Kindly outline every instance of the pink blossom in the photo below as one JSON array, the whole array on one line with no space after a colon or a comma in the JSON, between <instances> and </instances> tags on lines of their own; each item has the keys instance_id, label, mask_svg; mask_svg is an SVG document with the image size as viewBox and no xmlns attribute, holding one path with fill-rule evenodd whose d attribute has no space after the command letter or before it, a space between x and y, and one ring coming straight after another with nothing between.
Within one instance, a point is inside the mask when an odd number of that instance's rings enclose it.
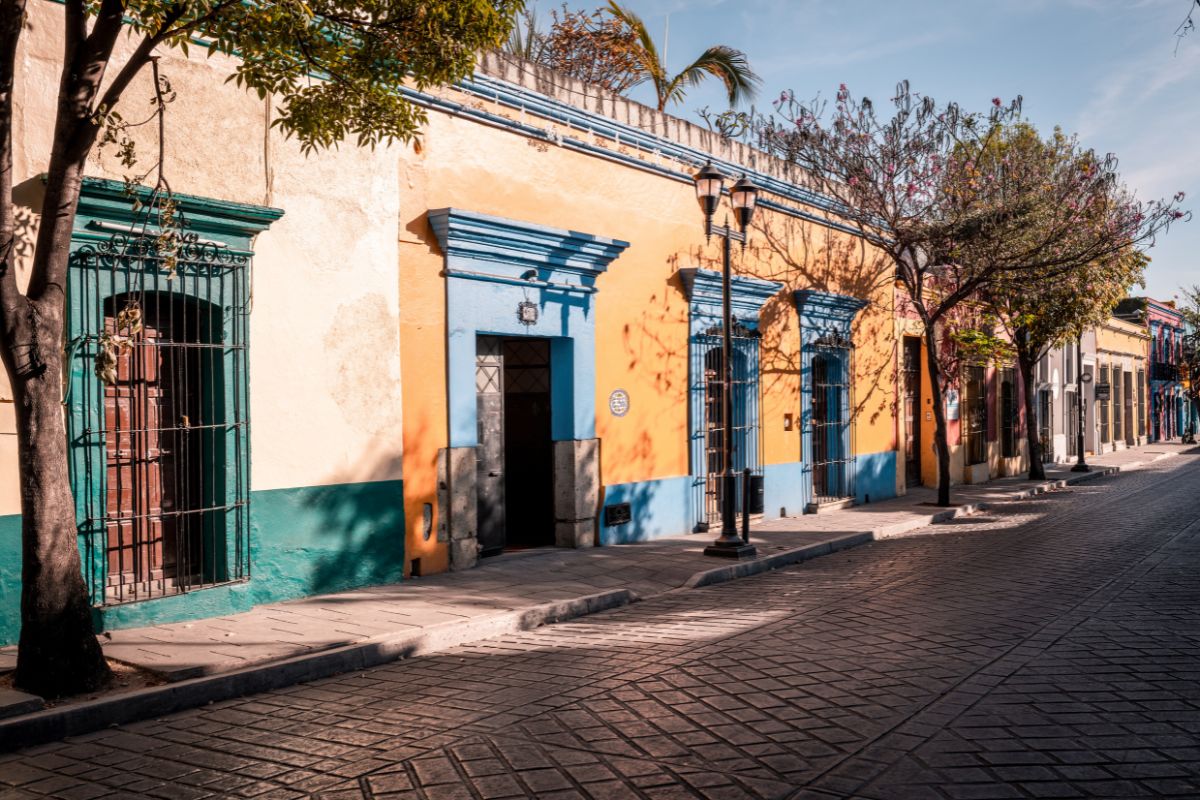
<instances>
[{"instance_id":1,"label":"pink blossom","mask_svg":"<svg viewBox=\"0 0 1200 800\"><path fill-rule=\"evenodd\" d=\"M999 108L1002 104L1001 98L997 97L993 97L992 102L993 106Z\"/></svg>"}]
</instances>

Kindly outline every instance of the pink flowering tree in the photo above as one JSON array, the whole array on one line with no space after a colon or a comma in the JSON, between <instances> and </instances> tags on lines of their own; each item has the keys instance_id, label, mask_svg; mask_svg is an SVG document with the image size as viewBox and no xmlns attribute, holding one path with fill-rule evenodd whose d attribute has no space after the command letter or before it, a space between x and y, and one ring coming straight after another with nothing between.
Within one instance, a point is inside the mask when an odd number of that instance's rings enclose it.
<instances>
[{"instance_id":1,"label":"pink flowering tree","mask_svg":"<svg viewBox=\"0 0 1200 800\"><path fill-rule=\"evenodd\" d=\"M939 474L938 504L950 505L950 455L943 393L958 376L946 373L938 353L946 335L954 335L952 311L996 281L1054 280L1075 268L1114 255L1146 240L1176 217L1175 202L1142 204L1118 191L1115 158L1071 158L1082 153L1070 139L1035 157L1017 159L1008 152L1011 132L1020 121L1021 98L1007 103L996 97L985 112L971 113L954 103L942 105L899 84L889 114L882 116L868 98L854 98L842 84L831 109L823 102L803 103L787 92L776 101L777 118L759 128L761 143L775 154L801 167L810 186L830 200L829 213L851 224L887 257L888 270L905 304L921 322L932 395Z\"/></svg>"}]
</instances>

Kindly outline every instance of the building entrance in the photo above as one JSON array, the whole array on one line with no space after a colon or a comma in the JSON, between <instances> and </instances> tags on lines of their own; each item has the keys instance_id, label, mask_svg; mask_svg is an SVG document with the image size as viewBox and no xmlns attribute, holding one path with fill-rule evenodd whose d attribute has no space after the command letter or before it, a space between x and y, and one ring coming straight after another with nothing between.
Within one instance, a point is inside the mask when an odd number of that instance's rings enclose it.
<instances>
[{"instance_id":1,"label":"building entrance","mask_svg":"<svg viewBox=\"0 0 1200 800\"><path fill-rule=\"evenodd\" d=\"M546 339L479 336L477 340L476 379L478 433L477 464L477 506L478 536L481 557L495 555L507 549L554 545L553 446L551 432L550 342Z\"/></svg>"},{"instance_id":2,"label":"building entrance","mask_svg":"<svg viewBox=\"0 0 1200 800\"><path fill-rule=\"evenodd\" d=\"M921 340L915 337L904 337L903 366L905 401L905 463L906 485L910 487L921 485L921 417L922 409L921 390Z\"/></svg>"},{"instance_id":3,"label":"building entrance","mask_svg":"<svg viewBox=\"0 0 1200 800\"><path fill-rule=\"evenodd\" d=\"M156 292L139 292L108 298L104 308L104 345L111 369L104 381L105 426L107 431L105 513L107 533L107 602L120 602L175 593L196 585L216 582L224 536L216 534L220 512L215 503L223 476L223 445L216 433L222 428L219 360L221 344L214 342L220 319L211 306Z\"/></svg>"}]
</instances>

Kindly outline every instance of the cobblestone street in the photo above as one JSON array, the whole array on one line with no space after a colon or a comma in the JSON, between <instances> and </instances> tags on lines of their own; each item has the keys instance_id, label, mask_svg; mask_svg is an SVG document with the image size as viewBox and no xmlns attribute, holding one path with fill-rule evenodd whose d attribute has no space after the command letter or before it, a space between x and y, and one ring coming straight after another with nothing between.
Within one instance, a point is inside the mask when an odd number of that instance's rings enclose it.
<instances>
[{"instance_id":1,"label":"cobblestone street","mask_svg":"<svg viewBox=\"0 0 1200 800\"><path fill-rule=\"evenodd\" d=\"M1127 475L1104 478L964 519L770 573L705 589L678 591L619 610L399 663L0 756L0 798L373 798L737 798L963 798L1200 796L1200 466L1194 451Z\"/></svg>"}]
</instances>

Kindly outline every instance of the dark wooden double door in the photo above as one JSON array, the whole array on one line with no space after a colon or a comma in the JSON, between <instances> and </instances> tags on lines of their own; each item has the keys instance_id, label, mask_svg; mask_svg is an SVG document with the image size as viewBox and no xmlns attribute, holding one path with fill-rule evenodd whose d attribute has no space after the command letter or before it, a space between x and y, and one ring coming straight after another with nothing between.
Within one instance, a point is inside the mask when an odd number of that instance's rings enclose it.
<instances>
[{"instance_id":1,"label":"dark wooden double door","mask_svg":"<svg viewBox=\"0 0 1200 800\"><path fill-rule=\"evenodd\" d=\"M553 453L551 430L551 389L550 340L529 337L513 338L480 335L477 339L476 380L478 435L477 486L477 527L482 556L495 555L505 550L552 545L554 540Z\"/></svg>"},{"instance_id":2,"label":"dark wooden double door","mask_svg":"<svg viewBox=\"0 0 1200 800\"><path fill-rule=\"evenodd\" d=\"M203 506L203 473L201 431L202 412L202 362L207 354L197 340L200 329L196 311L190 304L151 297L144 303L125 297L112 302L106 311L105 328L116 364L104 387L106 466L107 593L110 600L119 601L178 591L200 571L202 562L199 511Z\"/></svg>"}]
</instances>

